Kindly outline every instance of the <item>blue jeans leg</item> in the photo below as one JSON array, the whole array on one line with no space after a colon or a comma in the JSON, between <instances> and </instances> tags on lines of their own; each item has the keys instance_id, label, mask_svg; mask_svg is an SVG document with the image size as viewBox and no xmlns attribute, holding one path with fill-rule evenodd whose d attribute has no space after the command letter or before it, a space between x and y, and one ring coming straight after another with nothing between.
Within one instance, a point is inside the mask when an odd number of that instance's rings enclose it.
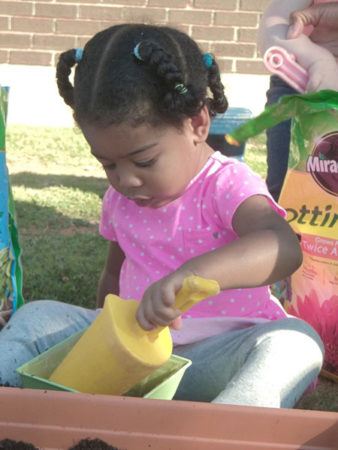
<instances>
[{"instance_id":1,"label":"blue jeans leg","mask_svg":"<svg viewBox=\"0 0 338 450\"><path fill-rule=\"evenodd\" d=\"M257 325L244 329L224 333L196 343L175 347L174 353L192 360L192 365L188 368L176 393L175 399L230 404L272 407L292 408L307 388L317 377L321 368L323 360L323 345L319 336L306 322L295 318L288 318Z\"/></svg>"},{"instance_id":2,"label":"blue jeans leg","mask_svg":"<svg viewBox=\"0 0 338 450\"><path fill-rule=\"evenodd\" d=\"M277 202L279 197L287 170L290 145L290 135L291 121L287 120L271 128L266 131L267 141L267 177L266 181L269 191ZM267 93L267 106L277 103L280 98L286 95L291 95L297 92L276 75L270 77L270 87Z\"/></svg>"},{"instance_id":3,"label":"blue jeans leg","mask_svg":"<svg viewBox=\"0 0 338 450\"><path fill-rule=\"evenodd\" d=\"M95 318L100 310L91 310L61 302L48 300L40 300L27 303L16 312L5 327L0 332L0 384L8 384L11 386L20 386L21 382L16 369L36 356L75 333L87 327Z\"/></svg>"}]
</instances>

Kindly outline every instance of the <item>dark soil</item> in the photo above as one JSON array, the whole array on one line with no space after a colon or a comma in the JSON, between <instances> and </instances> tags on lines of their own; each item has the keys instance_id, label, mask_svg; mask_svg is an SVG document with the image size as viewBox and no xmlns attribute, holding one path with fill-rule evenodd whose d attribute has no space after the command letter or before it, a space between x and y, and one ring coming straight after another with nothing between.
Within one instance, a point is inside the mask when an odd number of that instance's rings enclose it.
<instances>
[{"instance_id":1,"label":"dark soil","mask_svg":"<svg viewBox=\"0 0 338 450\"><path fill-rule=\"evenodd\" d=\"M70 450L119 450L119 449L110 445L99 439L84 439L80 441L75 445L68 449ZM21 441L15 441L8 439L0 441L0 450L40 450L32 444Z\"/></svg>"},{"instance_id":2,"label":"dark soil","mask_svg":"<svg viewBox=\"0 0 338 450\"><path fill-rule=\"evenodd\" d=\"M21 441L14 441L9 439L5 439L0 441L0 450L39 450L38 448L31 444Z\"/></svg>"},{"instance_id":3,"label":"dark soil","mask_svg":"<svg viewBox=\"0 0 338 450\"><path fill-rule=\"evenodd\" d=\"M119 449L110 445L99 439L84 439L80 441L79 442L79 443L69 449L70 450L119 450Z\"/></svg>"}]
</instances>

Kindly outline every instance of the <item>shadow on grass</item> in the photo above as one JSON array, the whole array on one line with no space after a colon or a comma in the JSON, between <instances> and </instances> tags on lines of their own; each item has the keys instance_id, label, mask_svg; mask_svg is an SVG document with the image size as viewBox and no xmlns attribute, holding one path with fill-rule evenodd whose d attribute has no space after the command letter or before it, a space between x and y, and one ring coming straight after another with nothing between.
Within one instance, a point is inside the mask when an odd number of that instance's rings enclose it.
<instances>
[{"instance_id":1,"label":"shadow on grass","mask_svg":"<svg viewBox=\"0 0 338 450\"><path fill-rule=\"evenodd\" d=\"M21 241L22 248L23 280L23 290L25 301L40 299L51 299L91 308L95 307L96 291L99 277L105 262L107 247L107 243L102 237L89 234L79 234L71 236L40 236L30 237L22 236Z\"/></svg>"},{"instance_id":2,"label":"shadow on grass","mask_svg":"<svg viewBox=\"0 0 338 450\"><path fill-rule=\"evenodd\" d=\"M52 239L54 234L76 234L77 228L81 228L81 232L88 230L88 233L98 233L98 226L99 216L97 217L95 222L87 220L83 218L76 218L62 214L53 207L49 206L42 206L35 203L17 200L15 202L15 207L17 222L19 229L19 233L33 236L42 234L47 235ZM70 233L71 229L74 232Z\"/></svg>"},{"instance_id":3,"label":"shadow on grass","mask_svg":"<svg viewBox=\"0 0 338 450\"><path fill-rule=\"evenodd\" d=\"M64 215L58 212L53 208L48 206L40 206L34 203L17 201L15 204L20 243L22 251L23 279L23 292L25 300L48 299L58 300L77 305L91 308L95 307L96 292L99 277L104 265L107 249L107 241L98 234L98 225L82 219L76 219Z\"/></svg>"},{"instance_id":4,"label":"shadow on grass","mask_svg":"<svg viewBox=\"0 0 338 450\"><path fill-rule=\"evenodd\" d=\"M306 392L298 403L296 407L297 409L314 410L325 411L338 412L338 384L321 376L315 390L310 392ZM338 422L338 415L337 420ZM338 427L337 432L338 434Z\"/></svg>"},{"instance_id":5,"label":"shadow on grass","mask_svg":"<svg viewBox=\"0 0 338 450\"><path fill-rule=\"evenodd\" d=\"M71 175L43 174L38 174L30 172L22 172L10 175L11 185L22 186L28 188L39 189L43 189L47 187L60 186L79 189L84 192L92 192L96 194L102 199L104 193L108 186L108 181L104 178L94 177L90 176L86 177L82 176L82 177Z\"/></svg>"}]
</instances>

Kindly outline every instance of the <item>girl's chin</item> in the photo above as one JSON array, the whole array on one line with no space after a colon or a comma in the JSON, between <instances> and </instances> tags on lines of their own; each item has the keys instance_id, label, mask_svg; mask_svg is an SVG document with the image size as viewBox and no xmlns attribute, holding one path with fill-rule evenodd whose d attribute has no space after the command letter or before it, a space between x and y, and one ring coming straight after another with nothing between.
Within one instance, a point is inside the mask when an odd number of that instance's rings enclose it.
<instances>
[{"instance_id":1,"label":"girl's chin","mask_svg":"<svg viewBox=\"0 0 338 450\"><path fill-rule=\"evenodd\" d=\"M176 196L163 198L150 197L152 198L128 198L136 204L141 207L160 208L165 206L172 202L181 196L179 195Z\"/></svg>"},{"instance_id":2,"label":"girl's chin","mask_svg":"<svg viewBox=\"0 0 338 450\"><path fill-rule=\"evenodd\" d=\"M151 206L151 205L153 201L153 199L134 199L133 201L139 206L143 207L150 206Z\"/></svg>"},{"instance_id":3,"label":"girl's chin","mask_svg":"<svg viewBox=\"0 0 338 450\"><path fill-rule=\"evenodd\" d=\"M134 201L138 206L143 207L147 207L157 209L163 207L171 202L174 199L157 199L151 198L153 199L146 199L134 200Z\"/></svg>"}]
</instances>

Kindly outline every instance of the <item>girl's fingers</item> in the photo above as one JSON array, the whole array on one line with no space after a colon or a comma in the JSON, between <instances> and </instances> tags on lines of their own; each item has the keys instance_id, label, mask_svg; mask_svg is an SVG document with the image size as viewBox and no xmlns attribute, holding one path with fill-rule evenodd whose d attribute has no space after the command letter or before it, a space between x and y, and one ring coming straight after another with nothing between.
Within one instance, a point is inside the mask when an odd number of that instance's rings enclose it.
<instances>
[{"instance_id":1,"label":"girl's fingers","mask_svg":"<svg viewBox=\"0 0 338 450\"><path fill-rule=\"evenodd\" d=\"M166 283L168 284L163 284L157 293L157 304L162 304L168 307L172 308L175 302L175 286L171 283Z\"/></svg>"},{"instance_id":2,"label":"girl's fingers","mask_svg":"<svg viewBox=\"0 0 338 450\"><path fill-rule=\"evenodd\" d=\"M146 330L151 330L159 326L167 326L176 319L181 312L170 307L166 307L162 304L163 305L158 304L159 302L153 300L147 299L143 299L138 309L136 314L136 318L142 328Z\"/></svg>"},{"instance_id":3,"label":"girl's fingers","mask_svg":"<svg viewBox=\"0 0 338 450\"><path fill-rule=\"evenodd\" d=\"M147 292L146 292L137 310L136 314L136 318L142 328L146 330L151 330L155 328L157 325L153 323L151 319L153 317L152 306L151 298Z\"/></svg>"},{"instance_id":4,"label":"girl's fingers","mask_svg":"<svg viewBox=\"0 0 338 450\"><path fill-rule=\"evenodd\" d=\"M184 276L177 273L175 273L151 286L145 293L137 312L136 317L141 327L147 330L151 330L157 326L168 326L179 327L179 321L175 322L175 321L181 313L175 306L175 299L176 293L182 286Z\"/></svg>"},{"instance_id":5,"label":"girl's fingers","mask_svg":"<svg viewBox=\"0 0 338 450\"><path fill-rule=\"evenodd\" d=\"M171 308L167 308L163 307L154 312L154 314L153 319L156 320L156 323L160 323L158 322L161 321L161 325L167 325L177 318L181 313L179 310Z\"/></svg>"},{"instance_id":6,"label":"girl's fingers","mask_svg":"<svg viewBox=\"0 0 338 450\"><path fill-rule=\"evenodd\" d=\"M0 313L0 317L3 317L5 319L9 319L11 314L12 314L12 309L4 311L2 311Z\"/></svg>"},{"instance_id":7,"label":"girl's fingers","mask_svg":"<svg viewBox=\"0 0 338 450\"><path fill-rule=\"evenodd\" d=\"M149 331L153 330L153 329L157 327L151 323L145 316L144 311L144 309L141 304L136 313L136 318L139 324L144 330Z\"/></svg>"},{"instance_id":8,"label":"girl's fingers","mask_svg":"<svg viewBox=\"0 0 338 450\"><path fill-rule=\"evenodd\" d=\"M175 330L180 330L182 326L182 318L183 317L179 316L170 323L170 327Z\"/></svg>"},{"instance_id":9,"label":"girl's fingers","mask_svg":"<svg viewBox=\"0 0 338 450\"><path fill-rule=\"evenodd\" d=\"M168 326L176 317L169 313L161 311L160 313L148 312L148 314L145 307L140 306L136 314L136 318L142 328L148 331L152 330L158 326Z\"/></svg>"},{"instance_id":10,"label":"girl's fingers","mask_svg":"<svg viewBox=\"0 0 338 450\"><path fill-rule=\"evenodd\" d=\"M0 314L0 329L4 327L7 323L11 315L12 311L13 310L7 310L5 311L1 311Z\"/></svg>"}]
</instances>

